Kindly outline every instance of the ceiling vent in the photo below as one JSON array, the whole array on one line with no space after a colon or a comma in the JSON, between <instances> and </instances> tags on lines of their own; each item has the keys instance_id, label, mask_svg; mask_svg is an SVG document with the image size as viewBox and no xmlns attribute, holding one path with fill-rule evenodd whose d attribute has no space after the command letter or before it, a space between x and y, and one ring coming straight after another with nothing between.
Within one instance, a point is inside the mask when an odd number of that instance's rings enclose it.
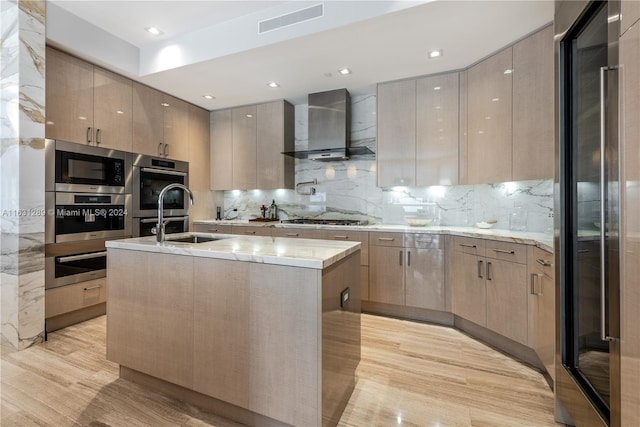
<instances>
[{"instance_id":1,"label":"ceiling vent","mask_svg":"<svg viewBox=\"0 0 640 427\"><path fill-rule=\"evenodd\" d=\"M277 17L262 21L259 22L259 32L260 34L296 24L323 16L323 4L319 4L306 8Z\"/></svg>"}]
</instances>

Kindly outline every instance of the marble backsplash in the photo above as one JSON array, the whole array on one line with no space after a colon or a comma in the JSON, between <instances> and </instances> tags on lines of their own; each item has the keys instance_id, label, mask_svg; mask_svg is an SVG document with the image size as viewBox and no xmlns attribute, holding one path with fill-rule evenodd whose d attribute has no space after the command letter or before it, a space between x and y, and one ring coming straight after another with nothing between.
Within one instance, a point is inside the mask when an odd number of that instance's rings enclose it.
<instances>
[{"instance_id":1,"label":"marble backsplash","mask_svg":"<svg viewBox=\"0 0 640 427\"><path fill-rule=\"evenodd\" d=\"M505 229L517 227L526 231L551 233L553 225L553 184L551 180L542 180L466 186L437 186L422 188L377 188L376 183L376 166L375 155L355 156L351 160L322 163L297 158L295 169L295 182L299 184L317 179L317 184L299 185L299 190L236 190L224 192L224 217L228 219L250 219L260 216L260 206L265 203L268 207L273 199L278 206L280 219L295 218L354 219L374 224L405 224L405 218L414 216L433 219L432 225L472 226L477 222L485 220L498 220L494 228ZM358 96L352 99L352 145L364 145L375 151L376 123L376 95ZM295 109L296 125L295 130L296 150L305 150L308 144L307 123L307 105L296 105ZM315 194L299 194L310 192L313 187Z\"/></svg>"}]
</instances>

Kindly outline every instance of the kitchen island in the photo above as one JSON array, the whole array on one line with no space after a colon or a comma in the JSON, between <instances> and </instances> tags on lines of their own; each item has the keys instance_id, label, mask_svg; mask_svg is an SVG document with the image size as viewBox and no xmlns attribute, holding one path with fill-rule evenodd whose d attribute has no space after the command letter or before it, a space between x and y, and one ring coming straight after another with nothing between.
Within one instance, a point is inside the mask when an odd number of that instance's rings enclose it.
<instances>
[{"instance_id":1,"label":"kitchen island","mask_svg":"<svg viewBox=\"0 0 640 427\"><path fill-rule=\"evenodd\" d=\"M196 234L217 240L201 243L168 241L156 244L154 236L108 242L107 359L119 364L121 377L165 392L215 413L248 425L282 425L313 426L336 425L355 385L355 370L360 360L360 308L359 269L360 243L297 239ZM186 234L166 236L173 239L195 235Z\"/></svg>"}]
</instances>

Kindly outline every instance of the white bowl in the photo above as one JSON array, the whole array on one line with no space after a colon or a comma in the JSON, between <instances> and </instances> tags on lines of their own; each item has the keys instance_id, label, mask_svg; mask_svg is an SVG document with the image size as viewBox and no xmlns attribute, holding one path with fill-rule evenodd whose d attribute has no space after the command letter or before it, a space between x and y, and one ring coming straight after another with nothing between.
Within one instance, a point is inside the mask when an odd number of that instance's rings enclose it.
<instances>
[{"instance_id":1,"label":"white bowl","mask_svg":"<svg viewBox=\"0 0 640 427\"><path fill-rule=\"evenodd\" d=\"M484 222L480 222L476 223L476 227L478 228L485 229L489 229L493 227L494 225L494 223L490 223L486 222L482 221Z\"/></svg>"},{"instance_id":2,"label":"white bowl","mask_svg":"<svg viewBox=\"0 0 640 427\"><path fill-rule=\"evenodd\" d=\"M405 222L409 225L412 226L427 226L431 224L432 223L432 219L414 218L405 218Z\"/></svg>"}]
</instances>

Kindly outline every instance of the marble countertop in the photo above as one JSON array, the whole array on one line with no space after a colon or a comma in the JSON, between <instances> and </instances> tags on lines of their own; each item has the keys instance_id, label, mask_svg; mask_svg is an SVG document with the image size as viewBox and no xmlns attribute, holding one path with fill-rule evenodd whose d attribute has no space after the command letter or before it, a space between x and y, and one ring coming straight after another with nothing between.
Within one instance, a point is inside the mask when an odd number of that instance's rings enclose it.
<instances>
[{"instance_id":1,"label":"marble countertop","mask_svg":"<svg viewBox=\"0 0 640 427\"><path fill-rule=\"evenodd\" d=\"M392 225L377 224L357 226L324 225L306 224L285 224L278 222L250 222L246 220L194 220L194 224L221 225L237 225L261 227L324 229L338 229L347 231L369 231L415 233L445 234L459 236L472 237L534 245L549 252L553 252L553 234L528 232L522 232L500 229L481 229L474 227L444 226L422 226Z\"/></svg>"},{"instance_id":2,"label":"marble countertop","mask_svg":"<svg viewBox=\"0 0 640 427\"><path fill-rule=\"evenodd\" d=\"M169 254L230 260L318 269L323 269L359 250L361 245L359 242L334 241L303 239L293 239L277 237L245 236L201 233L172 233L169 238L178 238L193 235L212 237L219 240L194 244L190 243L173 242L169 240L157 244L155 236L116 240L105 241L106 248L122 249Z\"/></svg>"}]
</instances>

